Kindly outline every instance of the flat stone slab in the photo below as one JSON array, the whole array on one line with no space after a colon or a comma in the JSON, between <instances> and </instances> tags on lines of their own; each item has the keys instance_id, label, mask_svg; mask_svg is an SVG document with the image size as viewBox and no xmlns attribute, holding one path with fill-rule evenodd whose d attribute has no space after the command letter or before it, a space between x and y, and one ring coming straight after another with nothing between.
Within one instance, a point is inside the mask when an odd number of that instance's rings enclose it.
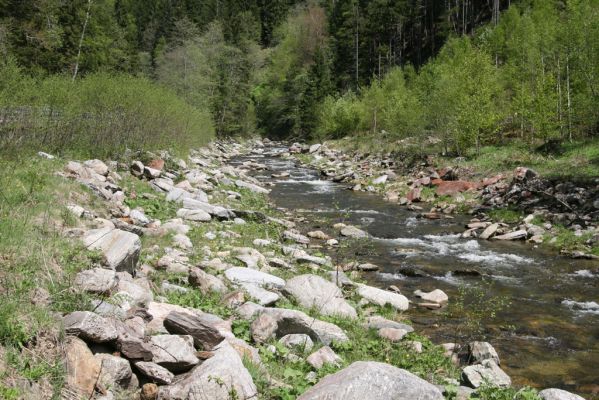
<instances>
[{"instance_id":1,"label":"flat stone slab","mask_svg":"<svg viewBox=\"0 0 599 400\"><path fill-rule=\"evenodd\" d=\"M180 372L188 370L199 363L199 359L195 356L194 339L188 335L157 335L150 338L149 347L153 355L153 362L167 369L172 372Z\"/></svg>"},{"instance_id":2,"label":"flat stone slab","mask_svg":"<svg viewBox=\"0 0 599 400\"><path fill-rule=\"evenodd\" d=\"M113 324L107 319L89 311L77 311L66 315L63 319L66 334L77 336L87 341L90 341L96 343L102 343L116 340L118 333Z\"/></svg>"},{"instance_id":3,"label":"flat stone slab","mask_svg":"<svg viewBox=\"0 0 599 400\"><path fill-rule=\"evenodd\" d=\"M102 252L105 264L110 269L133 273L136 267L141 248L141 241L138 235L117 229L105 228L90 230L83 238L83 242L86 247L91 250L98 250Z\"/></svg>"},{"instance_id":4,"label":"flat stone slab","mask_svg":"<svg viewBox=\"0 0 599 400\"><path fill-rule=\"evenodd\" d=\"M314 308L318 310L320 314L330 316L339 316L353 319L357 318L357 312L343 297L343 293L334 283L330 282L319 276L310 274L295 276L288 280L286 285L284 291L294 297L297 302L302 306L306 308Z\"/></svg>"},{"instance_id":5,"label":"flat stone slab","mask_svg":"<svg viewBox=\"0 0 599 400\"><path fill-rule=\"evenodd\" d=\"M233 283L244 284L254 284L263 287L272 287L282 289L285 285L285 281L280 278L254 269L242 267L234 267L226 270L224 273L227 279Z\"/></svg>"},{"instance_id":6,"label":"flat stone slab","mask_svg":"<svg viewBox=\"0 0 599 400\"><path fill-rule=\"evenodd\" d=\"M168 385L172 382L174 378L174 374L165 368L155 363L151 362L145 362L141 361L134 363L135 366L141 373L152 381L158 384Z\"/></svg>"}]
</instances>

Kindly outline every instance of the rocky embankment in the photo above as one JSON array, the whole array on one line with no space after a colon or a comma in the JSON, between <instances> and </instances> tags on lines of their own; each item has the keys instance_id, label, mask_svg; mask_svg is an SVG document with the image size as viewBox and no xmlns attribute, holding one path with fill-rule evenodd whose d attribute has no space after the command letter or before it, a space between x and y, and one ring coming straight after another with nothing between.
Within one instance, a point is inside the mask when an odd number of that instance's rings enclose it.
<instances>
[{"instance_id":1,"label":"rocky embankment","mask_svg":"<svg viewBox=\"0 0 599 400\"><path fill-rule=\"evenodd\" d=\"M290 215L274 215L268 207L256 210L252 206L269 192L247 173L260 165L251 162L234 168L228 160L247 151L262 152L264 141L253 141L246 144L216 143L192 153L187 160L174 159L166 153L125 164L95 160L67 163L62 174L83 184L104 202L106 213L71 203L68 210L78 218L77 226L64 233L98 256L95 264L76 274L72 290L89 295L92 307L63 315L66 376L63 399L180 399L241 400L279 397L271 395L274 389L290 393L297 381L311 382L299 399L444 399L445 384L453 387L446 395L466 398L484 383L506 388L512 382L501 369L499 357L490 343L470 342L461 358L463 367L452 372L450 359L459 364L454 344L445 344L444 349L416 340L411 326L401 319L412 301L402 294L355 282L334 265L330 258L312 251L310 243L333 246L345 237L359 237L361 230L350 226L339 226L339 238L331 238L319 232L298 232ZM362 359L346 358L357 336L374 335L372 340L403 350L402 359L418 360L419 353L447 355L446 367L415 374L386 362L388 354L368 353L373 343L351 354L361 354ZM539 393L544 400L581 398L553 388ZM414 294L428 302L443 304L449 300L441 291ZM149 204L155 211L170 210L175 214L161 219L149 217ZM309 365L308 379L289 367L296 364ZM124 181L152 189L154 193L130 189ZM356 266L355 277L370 266ZM330 150L320 149L311 152L325 156ZM135 206L143 199L147 207Z\"/></svg>"},{"instance_id":2,"label":"rocky embankment","mask_svg":"<svg viewBox=\"0 0 599 400\"><path fill-rule=\"evenodd\" d=\"M336 182L345 182L355 191L378 192L387 200L420 212L420 217L432 219L451 218L451 214L467 212L474 215L463 234L464 238L476 238L488 240L526 240L534 244L545 243L559 247L562 253L578 258L599 259L596 253L599 246L599 178L587 183L556 182L543 178L530 168L517 167L511 176L501 174L478 180L471 180L472 172L455 167L436 168L425 161L409 168L390 155L354 153L346 153L330 147L325 144L305 145L296 143L289 147L289 154L297 156L303 161L320 170L324 176ZM522 216L515 221L494 220L492 210L508 209L517 209ZM568 230L575 239L568 240L576 245L566 246L559 244L557 236L562 235ZM425 210L421 203L432 203L432 208Z\"/></svg>"}]
</instances>

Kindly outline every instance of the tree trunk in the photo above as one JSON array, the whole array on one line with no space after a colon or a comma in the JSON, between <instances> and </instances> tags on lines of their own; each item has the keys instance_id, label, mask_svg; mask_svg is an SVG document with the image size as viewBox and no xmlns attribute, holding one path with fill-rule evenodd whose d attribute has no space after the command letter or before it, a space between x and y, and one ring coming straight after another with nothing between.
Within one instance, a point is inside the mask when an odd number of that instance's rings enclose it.
<instances>
[{"instance_id":1,"label":"tree trunk","mask_svg":"<svg viewBox=\"0 0 599 400\"><path fill-rule=\"evenodd\" d=\"M86 15L78 47L78 51L73 75L72 80L74 82L78 74L80 57L81 55L82 46L87 27L90 18L91 10L92 0L88 0Z\"/></svg>"}]
</instances>

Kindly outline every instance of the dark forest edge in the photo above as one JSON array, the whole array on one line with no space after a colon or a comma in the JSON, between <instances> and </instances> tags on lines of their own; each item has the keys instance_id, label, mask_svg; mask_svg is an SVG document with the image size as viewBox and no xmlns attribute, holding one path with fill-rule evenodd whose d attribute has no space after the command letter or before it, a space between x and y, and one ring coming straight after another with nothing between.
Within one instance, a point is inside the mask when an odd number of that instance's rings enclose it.
<instances>
[{"instance_id":1,"label":"dark forest edge","mask_svg":"<svg viewBox=\"0 0 599 400\"><path fill-rule=\"evenodd\" d=\"M68 2L5 1L0 8L0 50L5 56L0 64L0 109L3 150L37 147L50 151L69 151L87 155L114 155L126 148L185 150L219 136L260 134L272 137L318 141L342 138L356 146L371 142L386 149L479 158L483 164L495 153L536 154L550 162L562 154L573 154L577 172L590 177L597 173L596 134L599 121L599 4L596 0L550 1L429 2L425 1L250 1L246 4L230 1L202 2L182 1L174 3L162 1ZM563 171L560 164L545 169Z\"/></svg>"}]
</instances>

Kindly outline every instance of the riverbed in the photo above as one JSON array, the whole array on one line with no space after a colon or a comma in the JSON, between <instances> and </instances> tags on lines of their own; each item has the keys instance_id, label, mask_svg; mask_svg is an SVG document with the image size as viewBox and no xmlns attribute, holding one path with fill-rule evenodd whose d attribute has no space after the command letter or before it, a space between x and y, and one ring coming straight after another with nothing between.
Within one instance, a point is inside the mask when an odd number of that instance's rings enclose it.
<instances>
[{"instance_id":1,"label":"riverbed","mask_svg":"<svg viewBox=\"0 0 599 400\"><path fill-rule=\"evenodd\" d=\"M394 285L412 300L416 300L412 293L419 288L426 291L438 288L446 292L451 301L459 298L460 290L506 300L510 303L493 319L484 321L484 339L493 344L500 356L503 368L516 384L543 388L556 387L579 393L589 399L599 398L599 282L599 264L595 261L570 259L523 242L482 241L460 238L469 216L460 215L438 220L419 219L417 213L395 204L386 202L376 194L352 191L345 185L322 179L318 171L301 165L297 160L279 157L287 149L280 147L270 147L239 158L233 162L252 161L267 165L268 169L254 174L261 181L272 185L270 197L275 205L305 218L302 230L318 229L335 236L332 224L342 222L358 226L370 234L370 238L328 252L334 258L372 263L380 267L379 271L366 273L364 277L370 284L383 288ZM406 316L414 322L416 330L429 336L436 343L455 342L462 343L481 334L465 328L466 311L450 317L446 309L436 310L411 307ZM289 178L273 178L272 174L289 172Z\"/></svg>"}]
</instances>

